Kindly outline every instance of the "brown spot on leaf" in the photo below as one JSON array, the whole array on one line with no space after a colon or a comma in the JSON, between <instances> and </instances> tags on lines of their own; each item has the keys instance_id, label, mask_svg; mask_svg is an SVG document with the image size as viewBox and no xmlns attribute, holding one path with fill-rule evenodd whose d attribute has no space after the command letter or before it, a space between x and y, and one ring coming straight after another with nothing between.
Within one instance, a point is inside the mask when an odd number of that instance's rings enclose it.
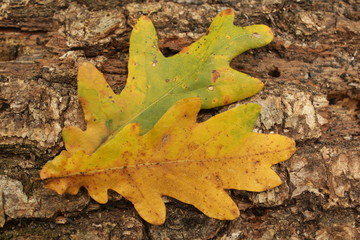
<instances>
[{"instance_id":1,"label":"brown spot on leaf","mask_svg":"<svg viewBox=\"0 0 360 240\"><path fill-rule=\"evenodd\" d=\"M231 212L235 215L238 215L238 211L235 209L234 208Z\"/></svg>"},{"instance_id":2,"label":"brown spot on leaf","mask_svg":"<svg viewBox=\"0 0 360 240\"><path fill-rule=\"evenodd\" d=\"M212 82L215 83L216 83L217 80L220 76L220 74L217 70L213 70L212 73Z\"/></svg>"},{"instance_id":3,"label":"brown spot on leaf","mask_svg":"<svg viewBox=\"0 0 360 240\"><path fill-rule=\"evenodd\" d=\"M258 38L261 38L261 35L259 33L255 32L252 34L252 37L260 39Z\"/></svg>"},{"instance_id":4,"label":"brown spot on leaf","mask_svg":"<svg viewBox=\"0 0 360 240\"><path fill-rule=\"evenodd\" d=\"M142 19L146 21L151 21L149 17L146 16L142 16Z\"/></svg>"},{"instance_id":5,"label":"brown spot on leaf","mask_svg":"<svg viewBox=\"0 0 360 240\"><path fill-rule=\"evenodd\" d=\"M131 129L134 130L136 129L138 124L132 124Z\"/></svg>"},{"instance_id":6,"label":"brown spot on leaf","mask_svg":"<svg viewBox=\"0 0 360 240\"><path fill-rule=\"evenodd\" d=\"M132 153L128 151L126 151L122 154L122 158L125 159L127 159L131 157L132 155Z\"/></svg>"},{"instance_id":7,"label":"brown spot on leaf","mask_svg":"<svg viewBox=\"0 0 360 240\"><path fill-rule=\"evenodd\" d=\"M192 151L198 149L199 147L199 145L195 143L192 143L188 145L188 149Z\"/></svg>"},{"instance_id":8,"label":"brown spot on leaf","mask_svg":"<svg viewBox=\"0 0 360 240\"><path fill-rule=\"evenodd\" d=\"M227 9L223 11L223 13L222 11L220 15L222 16L227 15L233 15L233 10L231 9Z\"/></svg>"},{"instance_id":9,"label":"brown spot on leaf","mask_svg":"<svg viewBox=\"0 0 360 240\"><path fill-rule=\"evenodd\" d=\"M229 104L230 102L230 97L228 96L224 96L223 103L225 105Z\"/></svg>"},{"instance_id":10,"label":"brown spot on leaf","mask_svg":"<svg viewBox=\"0 0 360 240\"><path fill-rule=\"evenodd\" d=\"M183 48L180 52L181 53L185 53L189 54L188 50L190 49L187 47Z\"/></svg>"},{"instance_id":11,"label":"brown spot on leaf","mask_svg":"<svg viewBox=\"0 0 360 240\"><path fill-rule=\"evenodd\" d=\"M165 134L162 138L162 144L164 145L168 143L170 139L170 135L169 134Z\"/></svg>"}]
</instances>

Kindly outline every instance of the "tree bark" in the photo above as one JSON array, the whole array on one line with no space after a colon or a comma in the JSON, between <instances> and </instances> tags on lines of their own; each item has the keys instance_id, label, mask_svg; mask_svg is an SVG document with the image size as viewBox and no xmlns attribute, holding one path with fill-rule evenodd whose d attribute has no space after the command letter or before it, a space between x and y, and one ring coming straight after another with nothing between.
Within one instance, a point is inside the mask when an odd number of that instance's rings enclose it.
<instances>
[{"instance_id":1,"label":"tree bark","mask_svg":"<svg viewBox=\"0 0 360 240\"><path fill-rule=\"evenodd\" d=\"M359 113L360 87L358 58L360 46L360 4L357 0L312 1L270 0L224 1L210 0L145 1L85 0L2 0L0 7L0 239L359 239L360 203ZM279 133L296 139L297 151L291 159L274 167L283 180L283 185L267 192L255 193L243 191L229 191L241 210L241 217L232 221L221 221L208 218L193 207L167 197L167 222L160 226L152 226L141 219L128 201L111 191L109 204L102 205L90 199L85 190L74 196L57 194L44 188L41 182L35 181L42 166L57 155L64 148L60 132L64 126L74 125L86 128L76 94L77 84L76 75L79 64L90 60L102 71L112 88L119 93L126 83L129 38L132 27L141 15L149 15L158 31L160 48L167 57L174 54L204 35L213 17L225 8L235 9L235 25L267 24L275 33L275 40L266 47L249 51L235 58L231 64L233 68L261 79L266 86L259 94L244 101L262 104L262 111L255 131L267 133ZM225 107L210 113L229 109Z\"/></svg>"}]
</instances>

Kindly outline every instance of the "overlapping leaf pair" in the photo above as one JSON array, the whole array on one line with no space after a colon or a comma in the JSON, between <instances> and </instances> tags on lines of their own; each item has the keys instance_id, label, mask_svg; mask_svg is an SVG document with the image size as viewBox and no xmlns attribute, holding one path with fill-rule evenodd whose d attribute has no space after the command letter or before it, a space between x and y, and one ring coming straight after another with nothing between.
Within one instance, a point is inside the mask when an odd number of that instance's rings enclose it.
<instances>
[{"instance_id":1,"label":"overlapping leaf pair","mask_svg":"<svg viewBox=\"0 0 360 240\"><path fill-rule=\"evenodd\" d=\"M79 68L78 83L78 94L88 128L84 131L74 126L64 128L63 134L66 150L45 165L40 174L41 178L46 180L46 186L61 194L65 193L76 194L83 185L87 189L91 197L100 203L106 203L108 199L107 189L114 190L132 202L139 213L145 220L153 224L162 224L165 220L165 206L161 196L166 195L193 205L209 216L218 219L234 219L240 214L236 205L224 189L234 189L254 191L263 191L279 185L282 181L270 167L274 164L288 159L295 151L294 140L275 134L268 135L251 132L260 110L260 106L253 104L241 105L218 115L202 123L196 123L197 112L202 108L211 108L228 104L253 95L263 88L263 84L258 80L231 68L228 63L236 56L249 49L263 46L269 43L273 37L271 30L267 26L257 25L246 27L238 27L233 25L234 14L232 10L225 10L216 17L210 27L208 34L172 57L164 57L159 49L155 30L150 20L146 17L141 17L134 28L130 39L129 76L124 90L118 95L114 93L100 72L91 63L85 63Z\"/></svg>"}]
</instances>

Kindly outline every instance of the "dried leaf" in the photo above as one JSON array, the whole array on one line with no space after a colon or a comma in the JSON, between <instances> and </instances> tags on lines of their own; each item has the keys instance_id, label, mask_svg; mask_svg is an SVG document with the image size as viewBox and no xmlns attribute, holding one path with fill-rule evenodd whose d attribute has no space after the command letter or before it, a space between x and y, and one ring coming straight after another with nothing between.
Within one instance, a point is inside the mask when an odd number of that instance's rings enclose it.
<instances>
[{"instance_id":1,"label":"dried leaf","mask_svg":"<svg viewBox=\"0 0 360 240\"><path fill-rule=\"evenodd\" d=\"M143 219L153 224L162 224L165 220L165 206L161 197L165 195L193 205L208 216L219 219L234 219L240 214L236 205L223 189L233 189L255 191L263 191L278 186L281 182L280 178L270 167L274 164L288 159L295 151L295 145L294 141L286 137L274 134L267 135L252 132L253 125L256 120L260 110L260 106L255 104L242 105L213 117L202 123L196 123L196 119L201 103L200 98L191 98L178 101L154 126L155 127L140 137L140 125L136 123L128 124L111 139L104 144L92 155L88 155L80 151L71 156L64 151L61 155L45 165L41 173L41 179L52 179L46 185L60 194L66 193L77 194L81 185L87 189L91 197L100 203L106 203L108 199L107 189L112 189L131 201Z\"/></svg>"}]
</instances>

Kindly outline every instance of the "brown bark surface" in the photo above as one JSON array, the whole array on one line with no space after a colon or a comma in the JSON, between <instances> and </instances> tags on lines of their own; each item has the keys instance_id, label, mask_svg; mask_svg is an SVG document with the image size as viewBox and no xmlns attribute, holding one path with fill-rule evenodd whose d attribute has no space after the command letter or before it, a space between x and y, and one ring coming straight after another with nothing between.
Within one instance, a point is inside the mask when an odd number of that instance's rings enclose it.
<instances>
[{"instance_id":1,"label":"brown bark surface","mask_svg":"<svg viewBox=\"0 0 360 240\"><path fill-rule=\"evenodd\" d=\"M0 7L0 239L246 239L359 239L360 209L359 100L360 3L356 0L313 1L269 0L232 1L228 0L119 1L111 0L2 0ZM239 25L266 24L273 29L276 38L268 46L246 52L233 60L231 66L260 79L266 84L264 90L244 102L260 103L263 108L255 131L280 133L296 139L298 150L291 159L274 167L285 183L276 189L261 193L231 191L231 195L242 211L238 219L231 221L221 221L208 218L193 207L167 197L167 222L161 226L152 226L140 219L130 203L115 193L110 193L111 201L103 206L90 199L85 190L75 196L61 196L44 188L41 182L33 182L42 166L63 150L61 131L64 126L73 125L85 127L83 117L76 96L76 75L79 64L84 61L91 61L102 71L115 91L119 93L126 82L129 34L136 20L143 13L153 20L158 32L161 49L166 56L174 54L204 34L213 17L225 8L233 8L236 13L235 23ZM227 109L204 112L203 116Z\"/></svg>"}]
</instances>

